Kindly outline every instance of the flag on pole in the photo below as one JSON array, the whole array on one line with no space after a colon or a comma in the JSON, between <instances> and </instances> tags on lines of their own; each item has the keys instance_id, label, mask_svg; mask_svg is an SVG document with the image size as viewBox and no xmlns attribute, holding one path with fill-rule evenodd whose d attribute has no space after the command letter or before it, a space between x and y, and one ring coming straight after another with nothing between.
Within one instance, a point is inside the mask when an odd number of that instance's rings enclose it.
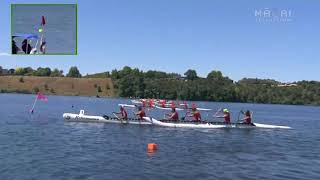
<instances>
[{"instance_id":1,"label":"flag on pole","mask_svg":"<svg viewBox=\"0 0 320 180\"><path fill-rule=\"evenodd\" d=\"M40 100L44 101L48 101L48 99L43 93L39 92L37 94L37 99Z\"/></svg>"},{"instance_id":2,"label":"flag on pole","mask_svg":"<svg viewBox=\"0 0 320 180\"><path fill-rule=\"evenodd\" d=\"M46 17L42 16L41 26L44 26L46 23L45 18Z\"/></svg>"},{"instance_id":3,"label":"flag on pole","mask_svg":"<svg viewBox=\"0 0 320 180\"><path fill-rule=\"evenodd\" d=\"M37 102L37 100L43 101L47 102L48 100L48 99L43 93L39 92L38 92L33 104L32 108L30 109L30 113L33 113L34 111L35 106Z\"/></svg>"}]
</instances>

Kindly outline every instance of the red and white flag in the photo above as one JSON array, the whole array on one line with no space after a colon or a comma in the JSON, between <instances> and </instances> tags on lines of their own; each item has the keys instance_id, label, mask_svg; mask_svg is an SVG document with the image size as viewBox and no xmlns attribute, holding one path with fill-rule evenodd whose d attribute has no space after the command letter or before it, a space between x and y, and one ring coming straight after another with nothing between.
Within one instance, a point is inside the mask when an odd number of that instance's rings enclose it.
<instances>
[{"instance_id":1,"label":"red and white flag","mask_svg":"<svg viewBox=\"0 0 320 180\"><path fill-rule=\"evenodd\" d=\"M39 92L37 94L37 100L48 101L48 99L43 93Z\"/></svg>"},{"instance_id":2,"label":"red and white flag","mask_svg":"<svg viewBox=\"0 0 320 180\"><path fill-rule=\"evenodd\" d=\"M41 26L44 26L46 23L45 17L43 15L42 17Z\"/></svg>"}]
</instances>

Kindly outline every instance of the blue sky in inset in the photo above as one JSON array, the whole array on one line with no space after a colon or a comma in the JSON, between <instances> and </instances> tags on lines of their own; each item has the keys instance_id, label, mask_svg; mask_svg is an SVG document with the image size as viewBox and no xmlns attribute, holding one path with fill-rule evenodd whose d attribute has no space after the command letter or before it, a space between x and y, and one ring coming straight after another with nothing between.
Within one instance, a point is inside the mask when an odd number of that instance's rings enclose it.
<instances>
[{"instance_id":1,"label":"blue sky in inset","mask_svg":"<svg viewBox=\"0 0 320 180\"><path fill-rule=\"evenodd\" d=\"M82 74L107 71L127 65L145 70L160 70L170 72L184 73L188 69L195 69L200 76L204 76L212 70L220 70L226 75L235 80L245 77L258 78L270 78L282 81L309 80L320 80L320 49L319 45L320 39L320 10L320 1L314 0L307 1L299 0L283 0L279 1L273 0L254 1L246 0L233 1L229 0L222 1L206 0L197 1L193 0L110 0L77 0L49 0L45 1L33 0L32 3L78 3L78 56L0 56L1 65L6 68L30 66L36 68L40 66L48 66L52 68L58 68L67 71L70 66L78 66ZM2 25L0 29L0 53L10 53L10 3L27 3L31 1L15 0L0 1L0 21ZM286 16L282 19L254 14L264 9L268 9L279 17L281 11L291 12L291 16Z\"/></svg>"}]
</instances>

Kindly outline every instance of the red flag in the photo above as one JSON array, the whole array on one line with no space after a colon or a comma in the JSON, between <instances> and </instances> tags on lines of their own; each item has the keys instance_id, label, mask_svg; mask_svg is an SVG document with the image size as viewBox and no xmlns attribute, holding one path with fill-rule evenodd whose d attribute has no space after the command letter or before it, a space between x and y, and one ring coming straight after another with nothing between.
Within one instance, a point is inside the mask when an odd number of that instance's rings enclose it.
<instances>
[{"instance_id":1,"label":"red flag","mask_svg":"<svg viewBox=\"0 0 320 180\"><path fill-rule=\"evenodd\" d=\"M42 18L41 24L43 27L46 23L45 18L43 15Z\"/></svg>"},{"instance_id":2,"label":"red flag","mask_svg":"<svg viewBox=\"0 0 320 180\"><path fill-rule=\"evenodd\" d=\"M40 100L44 101L48 101L48 99L43 93L39 92L37 94L37 99Z\"/></svg>"}]
</instances>

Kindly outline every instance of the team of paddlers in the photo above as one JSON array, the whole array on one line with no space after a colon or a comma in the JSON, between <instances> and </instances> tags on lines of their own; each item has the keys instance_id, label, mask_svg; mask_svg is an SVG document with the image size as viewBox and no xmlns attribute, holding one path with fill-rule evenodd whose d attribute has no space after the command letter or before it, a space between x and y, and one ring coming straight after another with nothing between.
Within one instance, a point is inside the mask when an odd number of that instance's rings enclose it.
<instances>
[{"instance_id":1,"label":"team of paddlers","mask_svg":"<svg viewBox=\"0 0 320 180\"><path fill-rule=\"evenodd\" d=\"M164 120L175 121L179 121L189 119L192 121L198 122L203 121L201 114L197 107L193 106L190 111L189 109L185 109L187 110L185 116L180 119L179 114L175 107L171 107L171 112L164 115L165 116ZM224 123L229 124L231 123L231 115L230 111L226 108L222 108L217 111L213 117L215 118L219 118L224 119ZM241 123L250 124L252 123L252 113L248 110L244 112L242 110L243 118L239 120ZM138 111L134 113L137 118L142 119L147 116L143 106L138 106ZM126 119L128 118L128 114L126 110L123 106L120 106L120 111L116 113L120 119Z\"/></svg>"}]
</instances>

